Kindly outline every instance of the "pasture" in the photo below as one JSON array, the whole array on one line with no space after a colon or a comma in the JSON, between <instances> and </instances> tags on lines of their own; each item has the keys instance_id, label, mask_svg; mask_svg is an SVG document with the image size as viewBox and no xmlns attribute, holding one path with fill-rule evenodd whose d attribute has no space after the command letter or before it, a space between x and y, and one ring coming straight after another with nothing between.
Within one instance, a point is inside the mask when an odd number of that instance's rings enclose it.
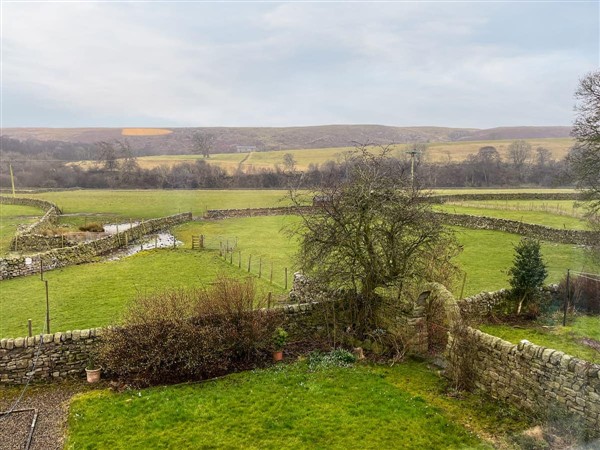
<instances>
[{"instance_id":1,"label":"pasture","mask_svg":"<svg viewBox=\"0 0 600 450\"><path fill-rule=\"evenodd\" d=\"M284 268L288 268L288 288L295 268L294 255L297 243L285 233L286 228L297 223L298 218L291 216L269 216L186 223L174 229L176 237L184 242L184 248L151 250L120 260L73 266L45 273L45 278L49 281L53 331L103 326L116 321L125 304L137 294L170 288L203 285L213 280L217 273L225 273L239 277L248 276L248 257L252 254L251 273L258 277L259 265L262 258L262 278L258 286L263 290L272 290L276 295L284 292ZM513 247L519 240L519 236L501 232L456 228L458 239L464 247L456 262L467 274L464 296L498 289L508 286L507 270L512 263ZM25 335L27 319L32 318L36 326L41 326L44 315L44 286L36 276L1 281L3 313L0 317L0 337ZM587 262L584 250L571 245L544 243L541 250L549 268L548 282L558 282L564 275L567 268L590 271L595 269ZM191 250L191 235L206 234L207 249L202 251ZM219 246L229 241L230 246L237 242L235 250L227 259L219 257ZM269 284L271 262L274 270L273 285ZM457 296L463 287L457 284L453 290ZM242 258L240 267L238 251Z\"/></svg>"},{"instance_id":2,"label":"pasture","mask_svg":"<svg viewBox=\"0 0 600 450\"><path fill-rule=\"evenodd\" d=\"M485 216L512 220L562 229L584 230L589 228L587 222L581 219L583 214L580 208L574 208L574 201L556 201L550 202L537 200L533 201L514 201L508 202L504 201L488 202L459 202L436 205L435 209L445 212L456 214L465 214L479 216Z\"/></svg>"},{"instance_id":3,"label":"pasture","mask_svg":"<svg viewBox=\"0 0 600 450\"><path fill-rule=\"evenodd\" d=\"M190 449L202 441L215 448L253 448L270 449L293 448L359 448L450 449L461 448L480 449L493 448L490 442L479 437L486 436L506 446L508 435L521 432L531 421L516 411L475 394L465 394L461 399L445 395L447 384L423 364L410 361L390 367L358 365L354 367L314 366L308 360L286 365L279 365L266 369L230 375L222 379L198 384L187 384L116 393L104 389L78 395L71 404L67 448L84 448L92 442L95 448L133 449L173 447Z\"/></svg>"},{"instance_id":4,"label":"pasture","mask_svg":"<svg viewBox=\"0 0 600 450\"><path fill-rule=\"evenodd\" d=\"M294 149L271 151L259 151L247 153L220 153L212 154L206 161L211 164L221 167L230 174L238 169L247 170L274 169L278 166L283 167L283 155L289 153L293 155L297 163L297 170L307 170L311 164L321 165L329 161L339 161L346 152L354 150L354 146L343 147L308 149ZM488 146L494 146L498 151L503 159L508 159L508 147L514 140L494 140L488 141L431 142L425 154L426 161L437 163L459 162L466 160L469 155L476 154L481 147ZM204 159L201 155L182 154L172 155L143 156L137 159L140 167L148 169L164 165L171 167L176 164ZM526 139L534 150L538 147L543 147L551 151L553 159L561 159L566 156L574 141L569 138L548 138L546 139ZM406 144L394 144L390 146L393 154L401 158L405 158ZM91 161L81 161L76 163L84 168L88 168L95 163ZM136 129L138 133L149 132L154 129Z\"/></svg>"},{"instance_id":5,"label":"pasture","mask_svg":"<svg viewBox=\"0 0 600 450\"><path fill-rule=\"evenodd\" d=\"M9 250L10 243L19 225L25 225L33 223L42 216L45 212L38 208L26 206L4 204L0 203L0 255L8 252Z\"/></svg>"}]
</instances>

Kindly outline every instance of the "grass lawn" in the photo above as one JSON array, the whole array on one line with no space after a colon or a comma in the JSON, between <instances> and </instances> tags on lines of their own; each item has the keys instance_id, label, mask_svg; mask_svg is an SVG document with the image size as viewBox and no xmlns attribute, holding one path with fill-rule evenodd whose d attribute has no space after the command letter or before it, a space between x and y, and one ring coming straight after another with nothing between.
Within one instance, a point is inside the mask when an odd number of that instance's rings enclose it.
<instances>
[{"instance_id":1,"label":"grass lawn","mask_svg":"<svg viewBox=\"0 0 600 450\"><path fill-rule=\"evenodd\" d=\"M302 448L388 448L421 449L493 448L474 433L488 436L521 431L528 423L515 412L472 395L463 400L442 396L445 382L420 363L408 362L389 367L367 366L318 368L312 372L304 361L293 364L231 375L222 379L199 384L188 384L119 393L103 390L82 394L76 397L71 404L66 449L110 448L115 449L181 448L258 448L263 449Z\"/></svg>"},{"instance_id":2,"label":"grass lawn","mask_svg":"<svg viewBox=\"0 0 600 450\"><path fill-rule=\"evenodd\" d=\"M450 205L446 204L436 206L435 209L445 212L457 214L465 214L477 216L484 216L505 219L520 221L526 223L542 225L554 228L582 230L589 228L587 222L581 218L573 217L549 211L523 210L502 209L502 205L498 204L496 210L489 207L476 207L473 201L472 206Z\"/></svg>"},{"instance_id":3,"label":"grass lawn","mask_svg":"<svg viewBox=\"0 0 600 450\"><path fill-rule=\"evenodd\" d=\"M165 216L190 211L196 216L200 216L207 209L254 208L284 206L290 203L284 200L287 193L285 190L79 190L75 191L46 192L29 196L55 202L65 214L74 213L90 213L110 215L127 219L147 219Z\"/></svg>"},{"instance_id":4,"label":"grass lawn","mask_svg":"<svg viewBox=\"0 0 600 450\"><path fill-rule=\"evenodd\" d=\"M554 327L548 327L544 328L534 323L529 327L515 327L507 325L482 325L478 328L487 333L499 337L512 343L516 344L522 340L526 339L535 344L562 351L568 354L582 359L600 364L600 351L594 349L581 343L582 338L590 338L600 342L600 317L584 316L578 316L573 320L569 321L567 326L558 325Z\"/></svg>"},{"instance_id":5,"label":"grass lawn","mask_svg":"<svg viewBox=\"0 0 600 450\"><path fill-rule=\"evenodd\" d=\"M40 209L34 207L15 205L4 204L0 203L0 254L8 253L10 244L19 224L29 224L34 222L41 217L42 217L45 212Z\"/></svg>"},{"instance_id":6,"label":"grass lawn","mask_svg":"<svg viewBox=\"0 0 600 450\"><path fill-rule=\"evenodd\" d=\"M68 267L44 273L48 281L51 317L51 332L110 325L118 320L125 304L139 293L149 293L159 290L188 286L202 286L213 281L217 274L222 273L237 277L247 276L246 272L228 264L214 251L203 251L161 249L146 251L118 261L99 262ZM41 332L45 318L45 287L37 275L0 281L0 337L17 337L27 335L27 320L32 319L35 333ZM283 292L283 279L274 280L274 285L269 285L268 280L258 283L259 289L279 294Z\"/></svg>"}]
</instances>

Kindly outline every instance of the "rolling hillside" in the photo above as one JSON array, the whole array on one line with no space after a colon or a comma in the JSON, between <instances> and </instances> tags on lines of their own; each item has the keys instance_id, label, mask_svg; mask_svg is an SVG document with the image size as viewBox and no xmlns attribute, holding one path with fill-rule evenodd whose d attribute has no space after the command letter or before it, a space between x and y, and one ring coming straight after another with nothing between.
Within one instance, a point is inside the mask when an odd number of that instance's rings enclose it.
<instances>
[{"instance_id":1,"label":"rolling hillside","mask_svg":"<svg viewBox=\"0 0 600 450\"><path fill-rule=\"evenodd\" d=\"M276 128L228 127L198 128L14 128L4 128L2 135L20 140L57 141L92 144L101 141L127 140L140 156L149 155L183 155L191 153L193 146L192 137L197 131L215 135L214 153L235 153L238 146L253 146L259 151L315 149L352 147L356 142L382 144L415 142L446 143L499 140L559 138L569 138L570 127L506 127L483 130L479 129L432 127L396 127L376 125L327 125L321 126Z\"/></svg>"}]
</instances>

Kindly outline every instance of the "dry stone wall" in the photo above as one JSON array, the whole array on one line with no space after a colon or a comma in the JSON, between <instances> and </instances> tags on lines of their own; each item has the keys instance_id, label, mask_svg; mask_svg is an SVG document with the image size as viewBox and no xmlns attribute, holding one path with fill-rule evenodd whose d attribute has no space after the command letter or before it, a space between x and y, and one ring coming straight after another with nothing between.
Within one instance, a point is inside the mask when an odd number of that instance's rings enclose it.
<instances>
[{"instance_id":1,"label":"dry stone wall","mask_svg":"<svg viewBox=\"0 0 600 450\"><path fill-rule=\"evenodd\" d=\"M66 378L70 376L82 376L91 354L98 344L102 329L87 329L40 335L24 338L4 339L0 340L0 384L25 384L30 377L35 380Z\"/></svg>"},{"instance_id":2,"label":"dry stone wall","mask_svg":"<svg viewBox=\"0 0 600 450\"><path fill-rule=\"evenodd\" d=\"M36 222L18 231L16 239L20 236L37 233L51 225L56 223L61 213L60 208L55 204L51 202L43 200L21 197L0 196L0 203L34 207L39 208L47 212ZM13 238L13 242L11 245L13 248L15 240Z\"/></svg>"},{"instance_id":3,"label":"dry stone wall","mask_svg":"<svg viewBox=\"0 0 600 450\"><path fill-rule=\"evenodd\" d=\"M581 418L591 430L600 431L600 366L568 355L560 351L540 346L524 341L516 345L472 328L468 328L461 338L467 341L460 345L455 345L454 339L459 339L451 334L449 338L448 351L449 364L459 366L466 363L469 367L476 387L488 393L493 397L529 411L538 413L550 411L559 406Z\"/></svg>"},{"instance_id":4,"label":"dry stone wall","mask_svg":"<svg viewBox=\"0 0 600 450\"><path fill-rule=\"evenodd\" d=\"M521 193L483 193L479 194L475 193L442 195L435 195L431 197L432 201L439 203L442 203L450 201L474 201L497 200L545 200L549 201L572 200L580 200L581 198L580 194L576 193L545 193L523 192Z\"/></svg>"},{"instance_id":5,"label":"dry stone wall","mask_svg":"<svg viewBox=\"0 0 600 450\"><path fill-rule=\"evenodd\" d=\"M192 213L182 213L176 215L144 221L137 225L120 233L89 242L83 243L70 247L55 249L28 257L5 258L0 260L0 280L35 274L40 272L42 266L45 271L67 266L93 261L96 257L110 252L125 246L129 243L147 234L162 230L192 220Z\"/></svg>"},{"instance_id":6,"label":"dry stone wall","mask_svg":"<svg viewBox=\"0 0 600 450\"><path fill-rule=\"evenodd\" d=\"M458 214L435 212L445 224L475 229L491 230L507 232L546 241L589 246L596 245L600 239L599 233L591 231L581 230L558 229L511 220L462 214Z\"/></svg>"},{"instance_id":7,"label":"dry stone wall","mask_svg":"<svg viewBox=\"0 0 600 450\"><path fill-rule=\"evenodd\" d=\"M34 380L49 380L83 376L87 363L101 341L102 328L59 332L41 336L0 339L0 384L25 384L30 377ZM283 311L286 317L285 328L289 331L291 339L298 340L310 339L324 332L323 316L327 305L316 303L312 304L300 304L279 306Z\"/></svg>"},{"instance_id":8,"label":"dry stone wall","mask_svg":"<svg viewBox=\"0 0 600 450\"><path fill-rule=\"evenodd\" d=\"M308 206L306 207L284 207L262 208L233 209L219 210L207 210L203 217L205 219L213 219L217 220L222 219L244 217L246 217L280 215L291 215L296 214L300 211L308 213L316 208Z\"/></svg>"}]
</instances>

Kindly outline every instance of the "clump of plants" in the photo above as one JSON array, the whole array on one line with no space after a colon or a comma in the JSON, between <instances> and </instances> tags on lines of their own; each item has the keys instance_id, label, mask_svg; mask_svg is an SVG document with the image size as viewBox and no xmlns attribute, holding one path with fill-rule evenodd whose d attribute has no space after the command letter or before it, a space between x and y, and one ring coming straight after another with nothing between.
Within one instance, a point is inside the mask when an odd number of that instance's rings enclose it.
<instances>
[{"instance_id":1,"label":"clump of plants","mask_svg":"<svg viewBox=\"0 0 600 450\"><path fill-rule=\"evenodd\" d=\"M541 303L543 296L541 289L548 274L545 263L541 254L541 246L538 240L523 238L515 247L515 254L512 267L507 271L510 276L509 282L511 286L510 295L510 299L515 308L516 315L520 316L525 307L527 318L533 319L540 315L541 309Z\"/></svg>"},{"instance_id":2,"label":"clump of plants","mask_svg":"<svg viewBox=\"0 0 600 450\"><path fill-rule=\"evenodd\" d=\"M309 354L307 360L308 368L311 370L323 369L333 367L351 367L356 361L356 356L352 353L342 348L338 348L326 353L319 351L314 351Z\"/></svg>"},{"instance_id":3,"label":"clump of plants","mask_svg":"<svg viewBox=\"0 0 600 450\"><path fill-rule=\"evenodd\" d=\"M287 343L288 337L288 333L282 327L278 327L275 331L273 335L273 343L274 351L282 351Z\"/></svg>"},{"instance_id":4,"label":"clump of plants","mask_svg":"<svg viewBox=\"0 0 600 450\"><path fill-rule=\"evenodd\" d=\"M103 338L100 359L107 372L134 384L145 385L205 379L264 365L269 359L274 333L283 322L283 314L277 310L259 310L265 300L257 294L253 280L249 278L243 281L220 277L208 289L174 290L138 297L128 308L121 326L109 329Z\"/></svg>"},{"instance_id":5,"label":"clump of plants","mask_svg":"<svg viewBox=\"0 0 600 450\"><path fill-rule=\"evenodd\" d=\"M104 232L104 228L103 228L102 224L96 223L97 222L93 222L91 223L87 223L79 227L79 230L85 232Z\"/></svg>"}]
</instances>

